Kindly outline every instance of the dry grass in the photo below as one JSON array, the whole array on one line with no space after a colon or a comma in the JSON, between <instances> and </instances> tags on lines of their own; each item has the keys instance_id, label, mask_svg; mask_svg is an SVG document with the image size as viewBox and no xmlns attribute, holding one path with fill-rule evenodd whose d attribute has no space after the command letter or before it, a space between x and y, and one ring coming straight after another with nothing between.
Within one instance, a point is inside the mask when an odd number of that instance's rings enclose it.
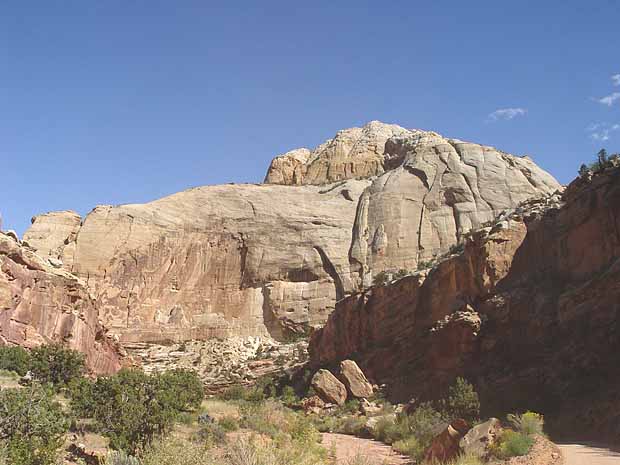
<instances>
[{"instance_id":1,"label":"dry grass","mask_svg":"<svg viewBox=\"0 0 620 465\"><path fill-rule=\"evenodd\" d=\"M219 420L224 417L228 417L238 419L240 418L240 413L238 405L233 403L213 398L204 400L201 405L200 410L207 413L215 419Z\"/></svg>"}]
</instances>

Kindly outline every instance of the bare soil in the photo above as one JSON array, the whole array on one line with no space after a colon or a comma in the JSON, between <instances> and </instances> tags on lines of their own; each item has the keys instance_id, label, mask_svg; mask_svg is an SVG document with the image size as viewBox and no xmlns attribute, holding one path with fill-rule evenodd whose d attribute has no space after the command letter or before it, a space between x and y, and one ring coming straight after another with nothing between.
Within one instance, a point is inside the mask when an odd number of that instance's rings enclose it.
<instances>
[{"instance_id":1,"label":"bare soil","mask_svg":"<svg viewBox=\"0 0 620 465\"><path fill-rule=\"evenodd\" d=\"M399 454L389 446L373 440L367 439L363 439L348 435L332 433L322 433L322 445L329 451L335 453L336 463L345 465L359 456L364 458L364 463L371 465L408 465L413 463L409 458Z\"/></svg>"}]
</instances>

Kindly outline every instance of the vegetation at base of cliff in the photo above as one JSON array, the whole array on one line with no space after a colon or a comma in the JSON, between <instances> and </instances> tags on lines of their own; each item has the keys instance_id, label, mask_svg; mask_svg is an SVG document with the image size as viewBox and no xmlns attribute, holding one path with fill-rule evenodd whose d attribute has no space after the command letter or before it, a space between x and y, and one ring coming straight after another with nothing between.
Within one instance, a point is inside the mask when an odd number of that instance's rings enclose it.
<instances>
[{"instance_id":1,"label":"vegetation at base of cliff","mask_svg":"<svg viewBox=\"0 0 620 465\"><path fill-rule=\"evenodd\" d=\"M60 344L41 345L29 352L22 347L14 346L0 346L0 369L16 372L20 377L30 373L33 379L43 384L49 385L57 391L65 387L74 380L82 377L85 370L85 362L84 355L76 351L66 348Z\"/></svg>"},{"instance_id":2,"label":"vegetation at base of cliff","mask_svg":"<svg viewBox=\"0 0 620 465\"><path fill-rule=\"evenodd\" d=\"M492 456L502 459L507 459L511 457L527 455L529 453L535 441L535 436L544 434L544 419L542 415L529 411L522 414L511 414L507 415L507 422L515 429L508 429L504 430L498 439L490 448Z\"/></svg>"},{"instance_id":3,"label":"vegetation at base of cliff","mask_svg":"<svg viewBox=\"0 0 620 465\"><path fill-rule=\"evenodd\" d=\"M66 414L59 403L54 400L52 391L36 383L26 388L20 389L5 389L0 392L0 440L5 444L0 444L8 463L15 465L51 465L56 463L58 450L62 444L70 423Z\"/></svg>"}]
</instances>

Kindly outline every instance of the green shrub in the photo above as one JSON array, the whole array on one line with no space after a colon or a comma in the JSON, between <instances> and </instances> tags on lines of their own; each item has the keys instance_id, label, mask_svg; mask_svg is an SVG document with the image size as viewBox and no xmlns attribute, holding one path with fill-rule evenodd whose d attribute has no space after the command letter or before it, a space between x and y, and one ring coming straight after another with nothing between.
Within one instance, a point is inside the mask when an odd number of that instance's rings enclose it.
<instances>
[{"instance_id":1,"label":"green shrub","mask_svg":"<svg viewBox=\"0 0 620 465\"><path fill-rule=\"evenodd\" d=\"M113 376L98 378L89 393L87 388L83 390L89 398L79 401L89 409L89 413L109 438L112 447L134 453L150 444L155 437L169 431L178 415L183 402L174 399L174 387L164 375L148 375L138 369L125 369Z\"/></svg>"},{"instance_id":2,"label":"green shrub","mask_svg":"<svg viewBox=\"0 0 620 465\"><path fill-rule=\"evenodd\" d=\"M522 456L528 454L534 442L533 437L524 433L511 430L504 430L496 443L491 446L491 450L492 454L501 459L507 459L511 457Z\"/></svg>"},{"instance_id":3,"label":"green shrub","mask_svg":"<svg viewBox=\"0 0 620 465\"><path fill-rule=\"evenodd\" d=\"M21 376L24 376L29 371L31 364L31 358L29 352L19 346L0 346L0 370L6 370L15 372Z\"/></svg>"},{"instance_id":4,"label":"green shrub","mask_svg":"<svg viewBox=\"0 0 620 465\"><path fill-rule=\"evenodd\" d=\"M289 386L285 386L283 389L281 398L283 403L289 405L294 405L298 403L299 399L294 390L293 387Z\"/></svg>"},{"instance_id":5,"label":"green shrub","mask_svg":"<svg viewBox=\"0 0 620 465\"><path fill-rule=\"evenodd\" d=\"M171 397L166 401L175 409L179 411L197 410L204 398L204 386L198 375L194 370L180 369L175 369L161 373L159 376L159 381L162 385L162 396L164 392Z\"/></svg>"},{"instance_id":6,"label":"green shrub","mask_svg":"<svg viewBox=\"0 0 620 465\"><path fill-rule=\"evenodd\" d=\"M440 409L446 421L450 422L456 419L463 419L470 423L475 423L479 417L480 413L480 404L478 395L473 386L464 379L459 377L455 382L448 390L448 398L439 401Z\"/></svg>"},{"instance_id":7,"label":"green shrub","mask_svg":"<svg viewBox=\"0 0 620 465\"><path fill-rule=\"evenodd\" d=\"M239 423L236 418L235 418L231 416L223 416L218 422L219 426L225 431L228 432L235 431L239 429Z\"/></svg>"},{"instance_id":8,"label":"green shrub","mask_svg":"<svg viewBox=\"0 0 620 465\"><path fill-rule=\"evenodd\" d=\"M378 273L373 277L373 285L376 286L381 286L386 284L390 282L390 273L389 273L385 271L382 271Z\"/></svg>"},{"instance_id":9,"label":"green shrub","mask_svg":"<svg viewBox=\"0 0 620 465\"><path fill-rule=\"evenodd\" d=\"M207 444L220 444L224 442L226 438L226 432L219 423L203 423L198 433L198 438Z\"/></svg>"},{"instance_id":10,"label":"green shrub","mask_svg":"<svg viewBox=\"0 0 620 465\"><path fill-rule=\"evenodd\" d=\"M8 462L14 465L50 465L57 463L58 451L63 443L64 435L68 429L70 422L66 414L58 403L53 400L51 392L37 385L24 389L7 389L0 391L0 439L6 441L6 451Z\"/></svg>"},{"instance_id":11,"label":"green shrub","mask_svg":"<svg viewBox=\"0 0 620 465\"><path fill-rule=\"evenodd\" d=\"M91 418L95 409L94 400L94 384L90 379L82 377L71 381L67 387L67 391L70 398L72 412L79 418Z\"/></svg>"},{"instance_id":12,"label":"green shrub","mask_svg":"<svg viewBox=\"0 0 620 465\"><path fill-rule=\"evenodd\" d=\"M31 370L34 377L43 383L49 383L57 388L64 387L69 384L69 382L82 376L84 372L84 366L85 360L84 355L79 352L63 347L61 344L55 343L54 344L39 346L31 351Z\"/></svg>"},{"instance_id":13,"label":"green shrub","mask_svg":"<svg viewBox=\"0 0 620 465\"><path fill-rule=\"evenodd\" d=\"M544 428L544 419L542 415L529 411L523 414L509 414L507 417L508 422L518 431L527 435L542 435Z\"/></svg>"},{"instance_id":14,"label":"green shrub","mask_svg":"<svg viewBox=\"0 0 620 465\"><path fill-rule=\"evenodd\" d=\"M245 395L246 395L244 386L239 385L235 385L228 388L217 396L223 400L232 401L241 400L245 400Z\"/></svg>"},{"instance_id":15,"label":"green shrub","mask_svg":"<svg viewBox=\"0 0 620 465\"><path fill-rule=\"evenodd\" d=\"M421 457L425 452L425 448L415 436L411 436L397 441L392 444L392 448L401 454L406 455L413 458Z\"/></svg>"}]
</instances>

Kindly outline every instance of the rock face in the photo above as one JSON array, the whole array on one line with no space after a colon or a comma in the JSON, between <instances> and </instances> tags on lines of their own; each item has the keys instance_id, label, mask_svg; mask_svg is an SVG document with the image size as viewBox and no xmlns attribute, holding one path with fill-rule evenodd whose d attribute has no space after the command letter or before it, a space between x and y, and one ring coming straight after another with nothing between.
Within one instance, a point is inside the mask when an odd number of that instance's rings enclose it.
<instances>
[{"instance_id":1,"label":"rock face","mask_svg":"<svg viewBox=\"0 0 620 465\"><path fill-rule=\"evenodd\" d=\"M83 352L86 356L87 367L95 373L112 373L120 368L118 348L98 321L98 309L96 301L90 295L83 282L71 274L53 267L50 263L19 243L14 239L0 232L0 345L14 344L28 347L32 347L51 342L62 342L71 348Z\"/></svg>"},{"instance_id":2,"label":"rock face","mask_svg":"<svg viewBox=\"0 0 620 465\"><path fill-rule=\"evenodd\" d=\"M340 363L339 372L339 378L346 387L348 391L353 397L360 398L367 398L372 396L373 392L373 388L360 368L353 360L345 360Z\"/></svg>"},{"instance_id":3,"label":"rock face","mask_svg":"<svg viewBox=\"0 0 620 465\"><path fill-rule=\"evenodd\" d=\"M397 125L389 125L376 121L372 121L362 128L352 128L339 131L334 138L327 141L311 151L305 148L293 150L277 157L272 162L265 179L265 183L276 184L296 185L311 184L325 184L353 178L365 178L382 174L385 170L384 166L389 155L385 151L386 142L393 136L407 135L411 132Z\"/></svg>"},{"instance_id":4,"label":"rock face","mask_svg":"<svg viewBox=\"0 0 620 465\"><path fill-rule=\"evenodd\" d=\"M390 383L393 397L400 400L433 398L441 394L456 376L464 376L476 384L489 414L530 409L544 413L553 427L574 430L620 434L620 411L616 397L620 384L620 369L615 355L620 349L620 169L613 169L596 176L589 182L577 179L563 194L525 203L513 212L501 215L496 222L467 237L463 253L445 258L432 269L342 300L323 329L314 333L309 348L314 366L332 366L354 354L364 371L377 383Z\"/></svg>"},{"instance_id":5,"label":"rock face","mask_svg":"<svg viewBox=\"0 0 620 465\"><path fill-rule=\"evenodd\" d=\"M311 381L311 385L323 401L339 405L344 404L347 398L347 392L346 388L332 373L327 370L320 370L316 372Z\"/></svg>"},{"instance_id":6,"label":"rock face","mask_svg":"<svg viewBox=\"0 0 620 465\"><path fill-rule=\"evenodd\" d=\"M268 173L266 185L232 185L197 188L143 205L102 206L94 209L77 229L80 217L66 212L38 216L26 235L29 245L87 281L101 303L103 321L125 341L160 341L268 334L279 339L322 325L339 300L366 287L380 271L403 268L413 271L435 255L445 253L473 229L523 200L546 195L559 187L556 181L526 158L515 157L491 148L444 138L437 134L373 122L364 127L345 130L313 151L301 149L275 159Z\"/></svg>"},{"instance_id":7,"label":"rock face","mask_svg":"<svg viewBox=\"0 0 620 465\"><path fill-rule=\"evenodd\" d=\"M31 246L36 244L35 251L42 257L47 257L57 260L65 260L68 268L72 265L75 248L75 240L81 225L81 216L72 211L61 211L59 212L52 212L34 217L31 226L25 234L23 240Z\"/></svg>"}]
</instances>

